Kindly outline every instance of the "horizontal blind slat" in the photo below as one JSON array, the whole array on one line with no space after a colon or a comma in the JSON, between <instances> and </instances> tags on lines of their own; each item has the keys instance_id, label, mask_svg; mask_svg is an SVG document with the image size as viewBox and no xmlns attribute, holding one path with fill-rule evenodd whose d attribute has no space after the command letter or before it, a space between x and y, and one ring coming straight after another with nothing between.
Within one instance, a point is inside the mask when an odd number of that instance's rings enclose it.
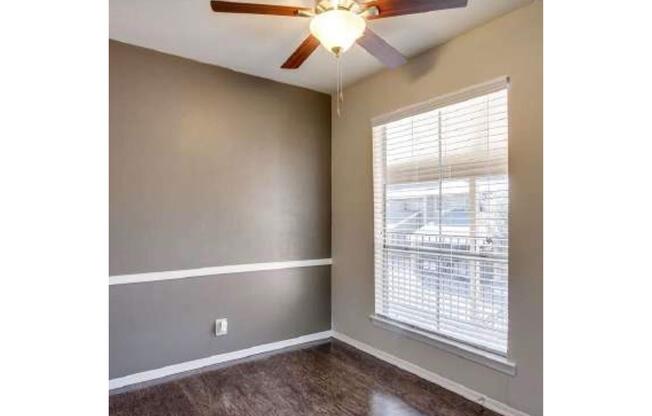
<instances>
[{"instance_id":1,"label":"horizontal blind slat","mask_svg":"<svg viewBox=\"0 0 652 416\"><path fill-rule=\"evenodd\" d=\"M374 207L375 305L376 313L421 329L450 337L502 354L507 352L508 294L508 240L507 217L509 190L507 175L508 96L504 85L494 84L435 101L437 106L418 106L395 114L382 123L375 119L373 130Z\"/></svg>"}]
</instances>

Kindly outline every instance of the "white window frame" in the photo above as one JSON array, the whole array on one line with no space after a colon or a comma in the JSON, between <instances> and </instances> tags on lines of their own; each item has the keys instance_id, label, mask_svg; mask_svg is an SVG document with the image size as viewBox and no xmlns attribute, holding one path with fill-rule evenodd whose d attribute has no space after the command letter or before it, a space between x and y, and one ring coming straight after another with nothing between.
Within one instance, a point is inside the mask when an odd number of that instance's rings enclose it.
<instances>
[{"instance_id":1,"label":"white window frame","mask_svg":"<svg viewBox=\"0 0 652 416\"><path fill-rule=\"evenodd\" d=\"M393 320L376 314L374 309L374 313L370 317L372 323L384 329L399 333L405 336L425 343L512 376L516 374L516 364L510 359L509 338L508 330L508 345L506 354L496 353L450 337L444 336ZM391 113L376 117L371 120L372 128L436 109L507 88L509 94L509 78L505 76L452 93L444 95L428 101L400 109ZM377 234L384 231L377 228L382 227L382 221L378 221L378 215L385 215L378 213L374 208L374 244L378 244ZM376 258L378 251L374 249L374 272L375 280L379 277ZM377 192L383 192L383 200L385 200L384 191L374 188L374 202ZM376 293L374 289L374 304L376 304ZM376 143L373 150L376 151ZM378 173L374 172L374 177Z\"/></svg>"}]
</instances>

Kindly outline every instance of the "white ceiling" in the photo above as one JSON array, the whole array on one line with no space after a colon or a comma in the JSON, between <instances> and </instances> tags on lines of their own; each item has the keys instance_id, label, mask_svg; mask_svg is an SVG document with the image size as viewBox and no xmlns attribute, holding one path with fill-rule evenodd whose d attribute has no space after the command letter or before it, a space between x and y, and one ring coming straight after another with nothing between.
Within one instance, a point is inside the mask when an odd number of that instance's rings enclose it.
<instances>
[{"instance_id":1,"label":"white ceiling","mask_svg":"<svg viewBox=\"0 0 652 416\"><path fill-rule=\"evenodd\" d=\"M211 10L209 0L110 0L110 38L120 41L274 80L325 92L334 91L336 67L335 60L323 47L316 50L298 70L284 70L279 67L308 34L309 18L216 13ZM409 58L427 49L445 42L453 37L487 21L531 2L533 0L470 0L466 8L387 18L370 22L369 27ZM382 69L382 65L358 45L354 45L343 57L344 81L346 85ZM314 0L244 0L250 2L261 3L312 6Z\"/></svg>"}]
</instances>

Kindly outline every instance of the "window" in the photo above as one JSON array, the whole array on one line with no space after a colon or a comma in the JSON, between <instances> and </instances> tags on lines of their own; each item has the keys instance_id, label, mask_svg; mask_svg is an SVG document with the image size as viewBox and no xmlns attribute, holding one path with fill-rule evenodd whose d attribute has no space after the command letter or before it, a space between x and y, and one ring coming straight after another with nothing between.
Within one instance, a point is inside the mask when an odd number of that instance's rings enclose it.
<instances>
[{"instance_id":1,"label":"window","mask_svg":"<svg viewBox=\"0 0 652 416\"><path fill-rule=\"evenodd\" d=\"M375 314L383 319L506 356L508 324L508 201L509 197L507 169L508 111L507 79L503 79L373 120L374 163L375 281Z\"/></svg>"}]
</instances>

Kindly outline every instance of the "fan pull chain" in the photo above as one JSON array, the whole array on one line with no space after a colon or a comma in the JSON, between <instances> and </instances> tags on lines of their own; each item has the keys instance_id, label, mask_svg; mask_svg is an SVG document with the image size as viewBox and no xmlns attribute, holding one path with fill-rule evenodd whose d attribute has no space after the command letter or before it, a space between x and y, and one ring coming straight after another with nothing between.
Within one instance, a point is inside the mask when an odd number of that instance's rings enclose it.
<instances>
[{"instance_id":1,"label":"fan pull chain","mask_svg":"<svg viewBox=\"0 0 652 416\"><path fill-rule=\"evenodd\" d=\"M344 99L343 90L342 64L342 60L341 56L337 56L337 72L336 103L336 109L338 117L342 116L341 115L342 107Z\"/></svg>"}]
</instances>

